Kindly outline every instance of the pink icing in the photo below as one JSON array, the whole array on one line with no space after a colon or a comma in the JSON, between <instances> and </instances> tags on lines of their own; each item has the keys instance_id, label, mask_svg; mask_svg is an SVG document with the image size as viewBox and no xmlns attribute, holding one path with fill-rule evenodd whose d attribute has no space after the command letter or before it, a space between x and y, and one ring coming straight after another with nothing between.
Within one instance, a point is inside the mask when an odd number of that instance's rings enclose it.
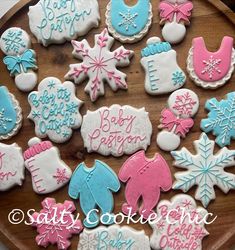
<instances>
[{"instance_id":1,"label":"pink icing","mask_svg":"<svg viewBox=\"0 0 235 250\"><path fill-rule=\"evenodd\" d=\"M16 175L17 171L13 172L12 171L6 172L0 171L0 181L3 181L5 178L8 182L9 178L10 177L14 177ZM0 153L0 170L2 169L3 159L3 158L5 154L6 153L1 154L3 153Z\"/></svg>"},{"instance_id":2,"label":"pink icing","mask_svg":"<svg viewBox=\"0 0 235 250\"><path fill-rule=\"evenodd\" d=\"M40 143L39 143L35 145L34 145L24 152L24 159L26 160L31 158L38 154L51 148L52 147L53 147L52 143L49 141L44 141Z\"/></svg>"}]
</instances>

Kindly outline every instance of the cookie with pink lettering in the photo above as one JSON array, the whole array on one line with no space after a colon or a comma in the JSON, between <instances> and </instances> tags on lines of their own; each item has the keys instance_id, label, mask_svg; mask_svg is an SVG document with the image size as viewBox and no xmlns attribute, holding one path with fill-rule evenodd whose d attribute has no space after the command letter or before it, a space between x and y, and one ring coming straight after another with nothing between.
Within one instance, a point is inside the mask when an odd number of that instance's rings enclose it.
<instances>
[{"instance_id":1,"label":"cookie with pink lettering","mask_svg":"<svg viewBox=\"0 0 235 250\"><path fill-rule=\"evenodd\" d=\"M153 229L153 233L150 239L150 244L152 249L157 250L164 250L187 249L202 250L202 242L203 238L209 234L205 227L205 223L207 219L208 214L207 210L201 207L198 207L195 201L191 196L183 194L178 194L173 197L170 201L166 200L160 201L157 207L156 213L160 219L150 223L150 225Z\"/></svg>"},{"instance_id":2,"label":"cookie with pink lettering","mask_svg":"<svg viewBox=\"0 0 235 250\"><path fill-rule=\"evenodd\" d=\"M45 194L50 193L57 190L67 184L70 179L72 172L70 168L66 165L64 161L61 160L59 151L57 147L54 147L50 141L41 141L39 138L35 137L28 141L29 148L24 152L25 166L29 171L31 173L33 190L39 194Z\"/></svg>"},{"instance_id":3,"label":"cookie with pink lettering","mask_svg":"<svg viewBox=\"0 0 235 250\"><path fill-rule=\"evenodd\" d=\"M83 117L83 121L81 129L81 134L84 142L84 146L87 148L88 152L97 152L101 154L106 156L110 154L117 157L121 156L124 154L131 154L141 149L146 150L150 144L152 132L152 125L150 121L148 112L145 111L145 108L137 109L128 105L122 106L116 104L109 107L103 107L95 111L88 111L86 115Z\"/></svg>"},{"instance_id":4,"label":"cookie with pink lettering","mask_svg":"<svg viewBox=\"0 0 235 250\"><path fill-rule=\"evenodd\" d=\"M38 234L36 237L36 241L39 246L45 247L45 248L51 244L53 245L57 244L57 249L62 250L68 249L71 244L69 240L73 235L78 234L84 229L81 222L73 213L75 212L76 208L73 202L67 200L63 203L56 203L55 199L51 198L46 198L41 202L43 209L39 212L34 212L30 217L31 222L33 227L37 227Z\"/></svg>"},{"instance_id":5,"label":"cookie with pink lettering","mask_svg":"<svg viewBox=\"0 0 235 250\"><path fill-rule=\"evenodd\" d=\"M82 83L86 78L90 78L85 88L85 92L89 94L92 102L96 101L98 97L104 95L104 82L107 82L113 91L117 91L119 89L127 89L126 76L127 75L116 69L116 67L124 67L130 65L130 60L134 53L133 51L127 50L122 46L118 48L114 51L109 51L114 42L114 38L109 35L107 29L104 29L101 34L95 35L95 45L92 49L86 39L80 42L72 40L72 44L74 49L72 53L74 57L78 59L83 60L83 62L78 64L71 64L69 72L66 74L65 78L69 80L73 80L77 84Z\"/></svg>"},{"instance_id":6,"label":"cookie with pink lettering","mask_svg":"<svg viewBox=\"0 0 235 250\"><path fill-rule=\"evenodd\" d=\"M127 184L125 189L125 193L126 203L123 204L122 208L122 212L127 215L129 214L134 215L139 209L139 213L144 217L142 218L148 219L151 215L156 213L152 210L157 204L159 200L161 191L169 191L172 186L172 179L170 170L168 165L164 158L160 154L156 154L152 159L145 158L145 151L139 151L126 160L119 172L118 176L121 181ZM141 198L142 200L142 204L140 208L138 208L138 203Z\"/></svg>"},{"instance_id":7,"label":"cookie with pink lettering","mask_svg":"<svg viewBox=\"0 0 235 250\"><path fill-rule=\"evenodd\" d=\"M170 151L174 150L179 147L181 140L180 138L183 137L184 138L189 131L194 125L194 121L191 117L195 116L198 111L199 107L199 99L195 92L188 89L179 89L171 94L168 100L168 108L163 109L161 113L161 123L159 126L160 129L164 129L157 135L157 144L162 150L166 151Z\"/></svg>"},{"instance_id":8,"label":"cookie with pink lettering","mask_svg":"<svg viewBox=\"0 0 235 250\"><path fill-rule=\"evenodd\" d=\"M4 191L8 190L14 186L16 185L20 185L21 186L24 179L24 171L25 173L24 161L22 153L22 149L15 143L10 145L5 145L7 144L0 143L0 191Z\"/></svg>"},{"instance_id":9,"label":"cookie with pink lettering","mask_svg":"<svg viewBox=\"0 0 235 250\"><path fill-rule=\"evenodd\" d=\"M204 39L201 37L194 38L193 40L191 49L190 49L187 61L187 70L191 78L195 83L197 85L202 87L206 89L210 88L211 89L215 89L219 87L224 85L231 77L234 71L235 59L235 49L233 48L234 38L227 36L225 36L222 41L221 45L218 51L214 52L208 51L205 44Z\"/></svg>"}]
</instances>

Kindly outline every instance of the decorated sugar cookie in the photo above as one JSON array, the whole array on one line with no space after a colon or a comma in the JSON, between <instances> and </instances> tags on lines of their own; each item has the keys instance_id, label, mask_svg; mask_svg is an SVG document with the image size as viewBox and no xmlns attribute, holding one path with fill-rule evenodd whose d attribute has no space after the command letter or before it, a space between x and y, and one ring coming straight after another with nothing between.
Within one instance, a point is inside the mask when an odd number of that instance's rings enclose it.
<instances>
[{"instance_id":1,"label":"decorated sugar cookie","mask_svg":"<svg viewBox=\"0 0 235 250\"><path fill-rule=\"evenodd\" d=\"M29 103L31 107L31 111L28 118L35 122L35 132L38 138L44 138L48 136L51 140L57 143L62 143L69 140L72 135L72 130L80 127L82 120L82 118L79 112L79 109L82 103L75 95L75 87L73 83L68 81L63 83L58 79L54 77L48 77L41 81L38 87L38 91L34 91L29 94L28 99Z\"/></svg>"},{"instance_id":2,"label":"decorated sugar cookie","mask_svg":"<svg viewBox=\"0 0 235 250\"><path fill-rule=\"evenodd\" d=\"M82 36L88 33L89 30L93 28L98 26L100 18L99 11L98 0L67 0L63 1L53 0L41 0L35 5L29 7L29 25L32 33L35 35L39 42L46 46L50 44L60 44L66 41L70 41L77 38L78 36Z\"/></svg>"},{"instance_id":3,"label":"decorated sugar cookie","mask_svg":"<svg viewBox=\"0 0 235 250\"><path fill-rule=\"evenodd\" d=\"M37 70L36 59L36 54L34 50L30 49L31 43L29 35L25 31L20 28L13 27L6 30L2 35L0 39L0 49L7 55L3 59L3 61L9 71L11 76L15 78L15 84L19 90L27 92L32 90L36 86L37 82L37 74L32 70Z\"/></svg>"},{"instance_id":4,"label":"decorated sugar cookie","mask_svg":"<svg viewBox=\"0 0 235 250\"><path fill-rule=\"evenodd\" d=\"M77 219L73 213L75 212L76 208L73 202L67 200L63 203L56 203L55 199L51 198L46 198L41 202L43 209L39 212L33 212L31 221L33 227L37 227L38 234L36 237L36 241L39 246L45 247L45 248L51 244L53 245L57 245L57 249L63 250L68 249L71 244L69 240L72 236L80 233L83 229L81 221Z\"/></svg>"},{"instance_id":5,"label":"decorated sugar cookie","mask_svg":"<svg viewBox=\"0 0 235 250\"><path fill-rule=\"evenodd\" d=\"M163 25L162 33L163 39L173 44L175 44L181 42L184 38L186 34L186 29L185 25L189 25L190 23L190 19L192 12L193 8L193 4L191 1L187 0L161 0L160 5L159 3L160 19L160 24Z\"/></svg>"},{"instance_id":6,"label":"decorated sugar cookie","mask_svg":"<svg viewBox=\"0 0 235 250\"><path fill-rule=\"evenodd\" d=\"M83 117L83 121L81 129L81 134L84 142L84 146L87 148L88 152L97 152L103 155L112 155L118 157L124 154L131 154L141 149L146 150L150 144L152 132L152 125L149 116L148 112L146 112L144 108L140 109L137 109L130 106L121 106L116 104L109 107L103 107L93 112L89 110L86 115Z\"/></svg>"},{"instance_id":7,"label":"decorated sugar cookie","mask_svg":"<svg viewBox=\"0 0 235 250\"><path fill-rule=\"evenodd\" d=\"M230 79L232 74L234 70L235 60L235 50L233 47L234 38L226 36L223 39L219 50L215 52L211 52L207 50L203 37L198 37L193 39L192 46L189 52L187 63L187 69L192 79L197 85L203 87L201 88L206 88L215 89L223 85Z\"/></svg>"},{"instance_id":8,"label":"decorated sugar cookie","mask_svg":"<svg viewBox=\"0 0 235 250\"><path fill-rule=\"evenodd\" d=\"M169 191L172 186L172 182L171 173L168 165L164 158L159 154L157 154L151 159L146 158L144 151L139 151L130 157L123 165L120 171L118 176L121 181L127 184L125 189L125 193L126 203L123 204L122 208L122 212L127 215L130 214L135 214L139 209L139 213L146 219L152 214L154 214L153 208L155 207L159 200L161 191ZM138 208L138 201L142 198L142 204L140 208Z\"/></svg>"},{"instance_id":9,"label":"decorated sugar cookie","mask_svg":"<svg viewBox=\"0 0 235 250\"><path fill-rule=\"evenodd\" d=\"M120 189L120 184L118 179L114 171L107 165L103 161L96 160L92 168L87 167L84 162L78 165L72 176L69 186L69 196L74 199L79 199L80 205L82 210L86 216L84 223L85 227L90 228L96 227L99 223L99 219L98 212L94 209L98 208L101 216L106 214L102 220L103 224L109 225L114 223L112 212L114 203L112 192L116 192Z\"/></svg>"},{"instance_id":10,"label":"decorated sugar cookie","mask_svg":"<svg viewBox=\"0 0 235 250\"><path fill-rule=\"evenodd\" d=\"M205 107L209 112L208 114L208 118L204 119L202 119L201 124L201 129L205 132L207 133L212 132L216 137L216 143L221 147L223 147L231 144L231 140L235 138L235 92L232 92L227 94L226 99L219 101L215 98L213 98L207 101Z\"/></svg>"},{"instance_id":11,"label":"decorated sugar cookie","mask_svg":"<svg viewBox=\"0 0 235 250\"><path fill-rule=\"evenodd\" d=\"M24 179L24 171L25 173L24 162L22 153L22 149L15 143L10 145L5 145L7 144L0 143L0 191L5 191L11 188L16 185L20 185L21 186Z\"/></svg>"},{"instance_id":12,"label":"decorated sugar cookie","mask_svg":"<svg viewBox=\"0 0 235 250\"><path fill-rule=\"evenodd\" d=\"M147 42L147 47L141 50L142 57L141 62L146 74L145 77L145 89L148 94L153 95L158 95L172 92L178 89L184 85L186 81L186 77L184 72L179 66L177 62L177 56L176 51L172 49L170 44L167 42L162 42L158 37L152 37Z\"/></svg>"},{"instance_id":13,"label":"decorated sugar cookie","mask_svg":"<svg viewBox=\"0 0 235 250\"><path fill-rule=\"evenodd\" d=\"M108 227L101 226L95 229L91 230L84 229L84 231L80 234L78 246L77 250L109 249L112 250L132 250L130 249L139 250L150 250L149 238L146 235L144 231L137 231L130 227L126 226L121 227L117 225L113 225Z\"/></svg>"},{"instance_id":14,"label":"decorated sugar cookie","mask_svg":"<svg viewBox=\"0 0 235 250\"><path fill-rule=\"evenodd\" d=\"M117 39L121 41L121 42L132 43L136 42L142 39L147 33L151 25L152 21L152 6L150 0L138 0L135 6L130 6L126 5L125 0L111 0L107 6L106 17L106 23L108 27L109 32Z\"/></svg>"},{"instance_id":15,"label":"decorated sugar cookie","mask_svg":"<svg viewBox=\"0 0 235 250\"><path fill-rule=\"evenodd\" d=\"M171 151L176 149L179 147L181 140L180 138L183 137L184 138L189 131L194 125L194 121L191 117L195 116L199 108L199 99L197 95L192 91L188 89L181 89L176 91L171 94L168 100L168 108L163 109L161 113L161 123L159 127L160 129L164 129L157 135L157 144L162 150L167 151Z\"/></svg>"},{"instance_id":16,"label":"decorated sugar cookie","mask_svg":"<svg viewBox=\"0 0 235 250\"><path fill-rule=\"evenodd\" d=\"M170 201L166 200L160 201L157 207L156 211L159 218L161 217L161 219L153 223L150 223L150 225L153 229L153 233L150 239L150 245L153 250L164 250L187 249L202 250L202 242L203 238L209 234L205 228L205 224L203 220L208 214L207 210L201 207L198 207L195 201L191 196L183 194L178 194L173 197Z\"/></svg>"},{"instance_id":17,"label":"decorated sugar cookie","mask_svg":"<svg viewBox=\"0 0 235 250\"><path fill-rule=\"evenodd\" d=\"M65 78L73 81L78 84L82 82L87 78L90 78L85 88L85 92L89 93L90 97L93 102L96 101L99 96L104 95L104 82L107 82L113 91L117 91L119 89L127 89L126 75L120 71L115 68L120 67L128 66L130 63L130 59L133 55L133 51L127 50L122 46L115 50L111 52L110 49L114 43L114 39L108 33L107 29L104 29L102 33L95 36L95 46L91 49L86 39L80 42L76 41L72 41L73 49L74 47L73 53L74 57L83 61L82 63L70 65L70 71L66 74Z\"/></svg>"},{"instance_id":18,"label":"decorated sugar cookie","mask_svg":"<svg viewBox=\"0 0 235 250\"><path fill-rule=\"evenodd\" d=\"M39 138L35 137L28 141L29 148L24 152L25 166L28 169L32 176L32 183L34 191L39 194L47 194L57 190L66 184L70 179L72 172L70 168L61 160L60 155L58 148L54 147L50 141L41 141Z\"/></svg>"},{"instance_id":19,"label":"decorated sugar cookie","mask_svg":"<svg viewBox=\"0 0 235 250\"><path fill-rule=\"evenodd\" d=\"M184 192L187 192L192 186L197 185L195 197L196 199L201 201L204 207L207 207L211 200L216 199L215 195L214 186L219 187L225 194L231 189L235 189L235 175L224 171L224 168L230 167L235 165L235 150L230 150L224 146L217 154L213 154L215 142L209 139L205 133L202 133L199 140L195 141L194 144L197 154L193 154L189 152L186 148L183 148L179 151L175 151L171 152L171 153L175 160L174 164L178 167L186 169L187 171L175 173L176 180L173 186L173 189L180 189Z\"/></svg>"},{"instance_id":20,"label":"decorated sugar cookie","mask_svg":"<svg viewBox=\"0 0 235 250\"><path fill-rule=\"evenodd\" d=\"M5 86L0 86L0 140L3 140L8 139L17 134L22 124L22 111L20 105L19 107L19 102L18 102L13 94L11 94Z\"/></svg>"}]
</instances>

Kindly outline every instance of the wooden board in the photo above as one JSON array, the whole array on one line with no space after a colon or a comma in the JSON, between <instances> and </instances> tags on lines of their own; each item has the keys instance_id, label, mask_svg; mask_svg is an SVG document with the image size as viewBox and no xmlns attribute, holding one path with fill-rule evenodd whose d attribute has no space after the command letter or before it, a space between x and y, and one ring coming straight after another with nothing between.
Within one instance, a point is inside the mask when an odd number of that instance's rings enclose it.
<instances>
[{"instance_id":1,"label":"wooden board","mask_svg":"<svg viewBox=\"0 0 235 250\"><path fill-rule=\"evenodd\" d=\"M148 38L152 36L160 36L161 32L157 12L158 1L152 1L154 13L153 24L147 36L141 41L132 45L126 45L127 48L135 51L135 55L129 67L122 69L128 76L128 91L119 91L115 94L106 86L106 96L99 99L94 105L83 91L85 84L77 86L77 96L86 102L81 111L84 115L88 109L94 110L105 105L108 106L115 103L132 105L138 108L145 106L150 115L154 131L152 137L152 143L146 153L148 157L152 157L156 151L163 154L170 166L173 174L177 169L171 165L173 160L170 154L162 152L157 148L155 141L158 130L160 112L165 107L168 96L150 97L144 90L144 72L140 65L140 50L144 47ZM181 44L173 47L178 53L178 60L181 67L186 71L186 59L193 37L203 36L209 50L214 51L218 49L223 36L228 35L235 37L234 23L235 23L234 13L218 0L195 0L192 23L188 30L186 38ZM33 208L38 211L42 208L40 203L45 197L33 193L30 174L26 171L26 178L22 187L17 187L7 192L0 193L0 239L11 249L33 250L38 248L35 242L36 230L23 224L17 225L11 225L8 221L8 213L15 208L19 208L25 212L29 209ZM63 45L53 45L45 48L39 44L30 32L28 24L28 2L33 5L37 1L21 0L0 22L1 33L6 29L13 26L19 26L27 31L32 36L33 46L37 53L39 69L38 73L39 81L48 76L56 76L62 80L68 69L68 65L77 61L71 56L72 48L70 42ZM208 211L218 216L217 220L206 228L211 233L203 242L203 249L210 250L230 250L235 244L235 191L231 191L226 195L216 187L216 200L209 205ZM79 130L73 133L72 139L67 143L58 146L64 161L73 169L83 160L89 166L93 166L93 161L97 158L104 161L114 169L117 174L127 155L120 158L108 157L103 157L97 154L88 154L84 149ZM206 117L207 113L204 109L204 102L211 97L223 98L227 92L235 91L235 74L232 79L223 87L213 91L199 88L188 78L185 87L192 89L200 96L200 110L196 117L194 127L185 140L183 140L181 146L186 146L190 151L194 152L192 141L198 138L201 132L199 127L201 119ZM27 94L18 91L2 61L0 67L0 82L8 87L11 92L15 94L20 103L24 113L23 127L18 134L6 143L17 142L25 151L28 139L34 136L34 124L26 118L31 110L27 101ZM98 29L94 29L84 37L93 45L94 34L99 33L105 26L105 11L108 0L100 0L101 23ZM49 195L59 202L69 199L66 186L60 190ZM124 185L115 197L115 213L121 212L121 206L124 201ZM132 225L135 229L143 229L150 236L152 231L148 225L139 225ZM180 191L173 191L161 194L161 199L169 199ZM76 249L78 242L78 236L73 236L71 249ZM187 193L193 196L195 192L195 187ZM233 141L229 149L235 149L235 141ZM113 49L121 45L116 42ZM235 167L229 171L235 174ZM75 202L80 213L79 203ZM4 55L0 53L1 61ZM209 138L214 139L211 133ZM51 246L47 249L56 249ZM134 3L136 0L128 1Z\"/></svg>"}]
</instances>

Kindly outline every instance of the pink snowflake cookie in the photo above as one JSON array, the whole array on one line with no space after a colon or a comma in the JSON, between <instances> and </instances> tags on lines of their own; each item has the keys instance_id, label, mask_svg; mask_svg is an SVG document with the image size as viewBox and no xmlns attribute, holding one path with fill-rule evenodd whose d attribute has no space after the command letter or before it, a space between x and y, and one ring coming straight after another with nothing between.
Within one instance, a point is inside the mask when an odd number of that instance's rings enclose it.
<instances>
[{"instance_id":1,"label":"pink snowflake cookie","mask_svg":"<svg viewBox=\"0 0 235 250\"><path fill-rule=\"evenodd\" d=\"M43 208L40 212L36 212L31 216L31 220L32 226L37 227L38 236L36 237L36 241L39 246L47 247L50 244L57 244L57 248L61 250L66 249L70 246L71 243L68 239L72 237L73 234L79 234L83 229L81 221L76 219L73 214L76 209L74 203L71 201L66 201L62 204L60 203L56 203L55 199L51 198L45 198L41 204Z\"/></svg>"},{"instance_id":2,"label":"pink snowflake cookie","mask_svg":"<svg viewBox=\"0 0 235 250\"><path fill-rule=\"evenodd\" d=\"M159 128L164 130L157 134L157 144L162 150L166 151L170 151L174 150L178 148L180 144L180 137L185 137L186 135L193 126L194 122L192 118L197 112L199 108L199 99L197 95L192 91L188 89L179 89L171 94L168 100L168 104L169 108L164 109L161 114L161 124Z\"/></svg>"},{"instance_id":3,"label":"pink snowflake cookie","mask_svg":"<svg viewBox=\"0 0 235 250\"><path fill-rule=\"evenodd\" d=\"M133 51L127 50L122 46L115 50L111 52L110 49L114 42L114 38L109 35L107 29L104 29L102 33L95 36L95 45L92 49L86 39L80 42L73 40L72 43L74 49L72 53L74 57L83 61L82 63L70 65L70 71L66 74L65 78L73 81L78 84L85 80L87 78L89 78L89 81L85 89L85 92L89 93L90 97L93 102L96 101L99 96L104 95L104 82L107 82L109 84L113 91L117 91L119 89L127 89L126 76L127 75L116 69L117 66L122 67L130 65L130 60L133 55Z\"/></svg>"}]
</instances>

